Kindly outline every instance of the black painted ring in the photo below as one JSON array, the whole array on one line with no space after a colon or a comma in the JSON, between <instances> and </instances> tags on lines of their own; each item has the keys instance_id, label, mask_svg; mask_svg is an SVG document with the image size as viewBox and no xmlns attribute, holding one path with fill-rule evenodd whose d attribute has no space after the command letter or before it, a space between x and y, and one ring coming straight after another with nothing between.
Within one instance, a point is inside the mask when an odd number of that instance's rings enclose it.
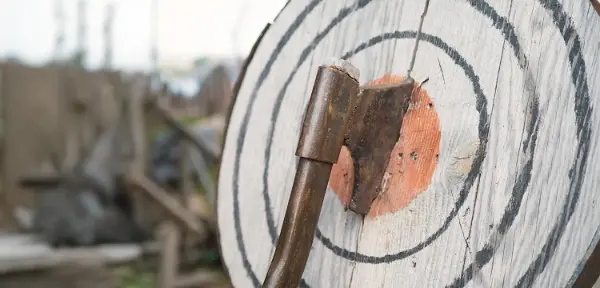
<instances>
[{"instance_id":1,"label":"black painted ring","mask_svg":"<svg viewBox=\"0 0 600 288\"><path fill-rule=\"evenodd\" d=\"M589 154L589 140L591 132L591 110L586 69L581 50L581 41L573 25L573 20L565 13L561 4L555 0L537 0L552 15L554 24L563 37L564 43L569 51L569 61L571 68L571 80L576 89L574 100L578 142L577 153L569 173L570 183L569 191L557 223L553 228L537 257L521 277L516 287L531 287L537 277L546 267L553 255L565 230L566 226L574 212L579 196L584 177L584 173ZM528 69L529 65L526 56L521 54L520 47L514 27L506 18L501 16L484 0L470 0L471 6L490 18L496 28L500 30L512 48L515 55L521 62L519 63L522 69ZM473 257L475 261L448 287L464 287L472 278L475 271L489 262L496 249L489 243ZM532 163L527 163L529 173L518 176L515 188L523 187L523 193L515 194L513 188L513 199L516 195L515 205L520 205L526 186L528 185ZM537 121L527 128L533 131L531 139L526 139L523 144L523 151L530 149L531 155L535 149L537 134L539 127ZM497 229L503 236L512 224L517 215L504 214L500 224L505 224L504 229ZM533 101L532 113L536 118L539 111L539 101Z\"/></svg>"},{"instance_id":2,"label":"black painted ring","mask_svg":"<svg viewBox=\"0 0 600 288\"><path fill-rule=\"evenodd\" d=\"M372 264L389 263L406 258L414 254L423 249L435 241L448 228L455 217L466 200L474 183L476 178L480 175L480 168L485 158L489 132L489 122L487 110L487 99L479 83L479 79L472 66L453 48L440 38L426 33L421 33L421 40L429 43L443 51L462 69L471 82L476 96L476 109L479 113L479 126L478 128L480 145L476 153L473 163L458 197L454 204L454 207L441 226L430 236L424 241L411 248L392 254L381 256L372 256L350 251L336 245L317 228L316 236L324 246L340 257L353 261ZM346 59L368 48L387 40L400 39L411 39L416 37L416 31L395 31L397 32L386 33L372 38L367 42L361 44L354 49L344 54L343 59Z\"/></svg>"},{"instance_id":3,"label":"black painted ring","mask_svg":"<svg viewBox=\"0 0 600 288\"><path fill-rule=\"evenodd\" d=\"M574 161L569 177L571 178L571 185L565 206L563 208L559 222L552 231L540 254L519 282L519 286L533 282L549 261L550 257L558 244L567 224L571 217L578 200L579 192L583 178L582 172L585 167L589 153L589 139L592 129L589 115L593 109L591 109L584 62L581 53L581 42L572 24L572 20L564 12L561 5L555 0L539 0L544 7L552 13L554 23L561 33L566 43L570 38L574 43L569 51L569 61L572 68L571 79L576 88L575 103L578 144L578 158L582 161ZM322 0L313 0L295 20L286 33L281 39L266 65L259 78L250 97L250 102L244 118L238 139L234 169L233 189L235 228L238 245L244 266L255 287L261 285L252 269L245 252L239 219L239 205L237 197L239 192L238 182L239 170L239 160L247 128L247 122L255 100L257 91L266 78L279 52L306 16ZM496 28L502 32L505 37L510 43L516 55L520 54L519 47L515 47L513 40L517 39L514 28L505 18L500 16L485 0L472 0L468 1L477 11L490 18ZM475 264L480 267L486 264L491 258L494 248L486 247L475 256L476 261L456 280L452 286L464 286L472 277ZM332 22L338 22L349 14L348 8L344 8ZM359 10L371 2L370 0L358 1L354 11ZM318 35L316 40L320 41L332 28L330 23L325 30ZM512 224L514 217L503 217L508 226ZM524 146L535 143L535 139L529 139ZM533 127L537 127L536 122Z\"/></svg>"}]
</instances>

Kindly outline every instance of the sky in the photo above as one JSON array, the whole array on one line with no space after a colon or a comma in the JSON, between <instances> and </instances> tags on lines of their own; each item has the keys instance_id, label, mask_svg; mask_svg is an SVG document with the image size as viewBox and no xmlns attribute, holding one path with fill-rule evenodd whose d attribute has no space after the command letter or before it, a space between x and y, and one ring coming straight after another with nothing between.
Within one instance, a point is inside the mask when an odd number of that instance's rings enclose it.
<instances>
[{"instance_id":1,"label":"sky","mask_svg":"<svg viewBox=\"0 0 600 288\"><path fill-rule=\"evenodd\" d=\"M156 38L160 66L186 65L198 57L245 55L249 50L266 23L272 21L287 0L155 0L157 5ZM41 65L55 57L66 57L72 54L76 47L77 19L78 0L0 0L0 58L16 57L33 65ZM152 37L152 0L87 0L86 10L87 16L87 67L92 69L101 67L103 63L104 47L103 24L108 3L114 3L115 11L113 26L113 67L130 71L149 71L152 67L151 57ZM65 35L64 45L59 54L54 52L54 45L59 25L55 18L57 4L63 6Z\"/></svg>"}]
</instances>

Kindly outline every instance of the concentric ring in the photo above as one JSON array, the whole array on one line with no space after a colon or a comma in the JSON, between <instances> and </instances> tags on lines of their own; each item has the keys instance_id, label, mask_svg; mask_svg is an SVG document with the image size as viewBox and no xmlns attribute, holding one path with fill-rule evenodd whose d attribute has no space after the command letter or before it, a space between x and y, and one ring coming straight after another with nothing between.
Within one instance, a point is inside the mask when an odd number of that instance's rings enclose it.
<instances>
[{"instance_id":1,"label":"concentric ring","mask_svg":"<svg viewBox=\"0 0 600 288\"><path fill-rule=\"evenodd\" d=\"M439 237L449 227L451 222L456 216L467 198L472 187L480 173L481 166L485 157L489 133L489 119L487 111L487 99L479 82L479 78L473 69L459 53L440 38L423 32L421 35L421 40L429 43L445 52L463 71L467 77L471 81L476 98L476 109L479 114L478 136L480 144L472 165L452 210L443 223L435 232L424 241L411 248L392 254L381 256L372 256L350 251L341 247L337 246L317 228L316 235L323 245L337 255L352 261L374 264L387 263L403 259L416 253L429 245ZM368 48L388 40L401 39L411 39L416 37L416 31L395 31L397 32L387 33L371 38L368 42L360 44L354 49L344 54L343 59L346 59ZM268 171L268 167L264 171Z\"/></svg>"},{"instance_id":2,"label":"concentric ring","mask_svg":"<svg viewBox=\"0 0 600 288\"><path fill-rule=\"evenodd\" d=\"M579 192L583 179L583 171L586 165L589 152L589 139L592 130L590 120L591 109L584 61L581 54L581 42L572 24L571 20L563 10L562 5L555 0L538 0L552 14L554 23L565 39L565 45L570 39L573 44L569 50L569 62L571 66L572 81L577 89L575 95L575 107L578 143L577 148L577 159L573 164L569 177L571 181L569 192L558 223L552 230L541 252L520 280L518 286L531 284L547 264L551 257L541 257L547 255L551 255L556 248L566 226L572 215L579 196ZM500 31L512 48L514 53L520 61L521 69L528 69L527 57L519 58L522 54L514 28L505 17L501 17L485 0L472 0L468 2L478 11L491 19L494 25ZM240 155L247 129L247 121L244 121L239 134L234 169L234 215L236 235L240 252L246 270L255 286L261 286L251 267L246 255L239 220L238 185ZM244 120L248 119L253 106L257 91L270 72L271 67L279 52L309 12L322 1L315 0L301 13L284 36L271 56L261 75L253 91ZM488 244L481 250L476 253L475 260L451 286L462 286L469 281L472 277L475 266L481 267L487 263L493 255L495 248ZM531 175L532 161L528 161L525 166L526 173L519 175L509 207L520 206L520 202L527 187ZM532 121L528 127L529 135L523 143L523 149L528 151L533 155L539 125L536 121ZM346 7L315 39L313 45L323 39L328 32L351 12ZM503 236L512 224L516 214L505 213L497 231ZM352 7L352 13L366 6L371 0L364 0L358 2L356 7ZM539 111L537 98L533 100L532 114L536 116ZM280 108L283 97L278 97L274 112ZM269 231L272 236L275 225L269 225ZM273 133L273 125L269 130L271 137ZM268 148L265 157L268 166ZM306 48L301 55L308 55ZM270 205L267 205L267 213L270 213ZM263 193L267 199L269 193ZM515 193L518 189L523 193Z\"/></svg>"}]
</instances>

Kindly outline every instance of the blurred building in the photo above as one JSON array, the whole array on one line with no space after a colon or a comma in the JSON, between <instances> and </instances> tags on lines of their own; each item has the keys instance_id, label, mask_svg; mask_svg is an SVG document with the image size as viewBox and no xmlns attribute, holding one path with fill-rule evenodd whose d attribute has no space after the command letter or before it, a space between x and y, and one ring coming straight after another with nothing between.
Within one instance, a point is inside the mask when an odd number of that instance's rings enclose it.
<instances>
[{"instance_id":1,"label":"blurred building","mask_svg":"<svg viewBox=\"0 0 600 288\"><path fill-rule=\"evenodd\" d=\"M212 58L203 58L195 62L189 70L161 68L160 78L167 84L167 88L170 96L166 97L161 100L161 105L180 117L201 117L224 112L230 103L232 87L240 71L243 60L241 57L216 57Z\"/></svg>"}]
</instances>

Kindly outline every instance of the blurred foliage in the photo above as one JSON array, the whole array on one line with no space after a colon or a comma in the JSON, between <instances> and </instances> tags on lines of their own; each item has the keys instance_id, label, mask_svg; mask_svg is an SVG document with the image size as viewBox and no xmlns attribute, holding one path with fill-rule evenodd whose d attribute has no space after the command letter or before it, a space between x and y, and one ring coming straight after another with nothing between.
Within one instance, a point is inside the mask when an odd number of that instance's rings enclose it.
<instances>
[{"instance_id":1,"label":"blurred foliage","mask_svg":"<svg viewBox=\"0 0 600 288\"><path fill-rule=\"evenodd\" d=\"M209 174L216 183L217 179L218 167L217 165L209 165L208 170ZM197 193L199 193L204 194L205 192L203 187L200 182L196 180L198 179L194 179L195 181L194 187Z\"/></svg>"},{"instance_id":2,"label":"blurred foliage","mask_svg":"<svg viewBox=\"0 0 600 288\"><path fill-rule=\"evenodd\" d=\"M194 60L194 66L198 67L202 65L207 63L210 59L207 57L200 57Z\"/></svg>"},{"instance_id":3,"label":"blurred foliage","mask_svg":"<svg viewBox=\"0 0 600 288\"><path fill-rule=\"evenodd\" d=\"M115 268L114 272L120 281L120 286L123 288L151 288L155 287L155 274L151 272L132 265L133 266L124 266Z\"/></svg>"},{"instance_id":4,"label":"blurred foliage","mask_svg":"<svg viewBox=\"0 0 600 288\"><path fill-rule=\"evenodd\" d=\"M185 116L178 119L177 119L179 123L185 126L186 126L188 125L201 123L206 120L203 118L191 116Z\"/></svg>"}]
</instances>

